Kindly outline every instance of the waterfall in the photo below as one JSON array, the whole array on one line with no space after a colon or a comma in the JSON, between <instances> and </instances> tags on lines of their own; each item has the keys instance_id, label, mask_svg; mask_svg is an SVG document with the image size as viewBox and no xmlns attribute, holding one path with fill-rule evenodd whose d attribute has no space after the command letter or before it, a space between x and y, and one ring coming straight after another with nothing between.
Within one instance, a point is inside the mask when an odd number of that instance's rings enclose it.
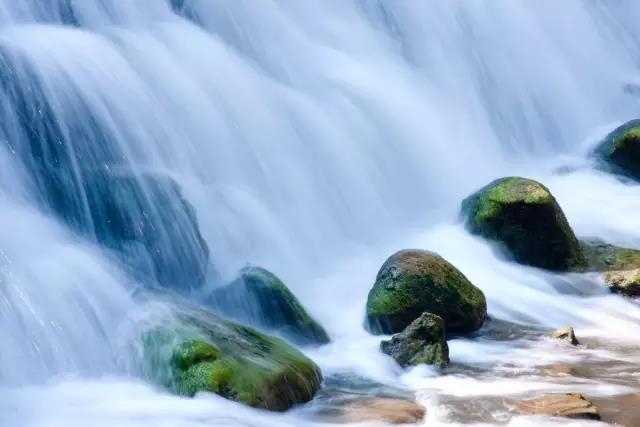
<instances>
[{"instance_id":1,"label":"waterfall","mask_svg":"<svg viewBox=\"0 0 640 427\"><path fill-rule=\"evenodd\" d=\"M633 340L640 317L638 306L595 287L593 277L544 273L504 261L488 244L468 235L457 221L460 199L494 178L515 173L539 179L551 188L578 234L640 248L640 223L629 213L640 208L640 189L592 169L588 154L596 142L617 124L637 116L640 56L640 4L634 1L476 2L461 0L405 1L361 0L255 1L243 0L0 0L0 357L0 425L74 425L75 420L100 419L91 425L299 425L298 414L264 415L211 396L185 401L153 389L141 378L131 351L136 319L149 310L153 294L138 298L143 289L164 289L195 301L213 286L230 279L246 263L260 264L278 273L332 336L333 344L308 352L329 373L347 370L385 383L401 381L411 389L429 388L432 377L401 376L377 350L378 342L361 328L366 295L383 260L397 248L413 246L436 250L456 265L487 294L491 316L537 327L582 326L587 334ZM484 365L499 358L490 344L462 340L452 342L452 358ZM444 379L434 387L449 391L459 386ZM533 360L518 354L524 366Z\"/></svg>"}]
</instances>

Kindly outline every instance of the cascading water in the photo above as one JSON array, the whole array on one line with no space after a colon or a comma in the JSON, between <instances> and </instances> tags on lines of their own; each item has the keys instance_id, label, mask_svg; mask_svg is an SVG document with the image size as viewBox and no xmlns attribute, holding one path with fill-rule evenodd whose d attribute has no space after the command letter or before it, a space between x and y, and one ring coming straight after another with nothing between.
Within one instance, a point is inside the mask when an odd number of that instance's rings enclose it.
<instances>
[{"instance_id":1,"label":"cascading water","mask_svg":"<svg viewBox=\"0 0 640 427\"><path fill-rule=\"evenodd\" d=\"M278 415L253 410L212 395L189 399L172 396L145 379L135 344L140 325L167 309L163 299L141 289L162 287L197 302L213 286L232 277L247 262L265 266L278 273L331 335L332 343L307 352L329 377L344 373L413 391L429 411L429 425L502 421L491 402L504 396L538 390L589 392L600 397L638 392L637 369L605 370L611 362L638 366L640 309L636 303L607 293L594 275L545 273L505 261L485 242L467 234L457 220L460 199L493 178L514 173L542 180L553 191L577 234L640 248L640 187L593 170L588 152L611 127L637 115L640 55L640 3L568 0L561 2L378 1L40 0L0 0L0 377L0 426L173 426L238 425L285 426L323 424L322 417L310 416L315 404ZM446 257L486 293L491 317L524 324L525 332L509 340L490 335L450 341L451 358L461 368L442 375L418 368L404 374L377 350L380 338L367 335L362 326L366 297L382 260L401 247L429 248ZM527 335L526 328L552 328L572 324L584 337L620 344L560 353L552 343ZM590 373L544 376L535 367L572 362L588 364ZM516 416L513 425L539 425L541 421Z\"/></svg>"}]
</instances>

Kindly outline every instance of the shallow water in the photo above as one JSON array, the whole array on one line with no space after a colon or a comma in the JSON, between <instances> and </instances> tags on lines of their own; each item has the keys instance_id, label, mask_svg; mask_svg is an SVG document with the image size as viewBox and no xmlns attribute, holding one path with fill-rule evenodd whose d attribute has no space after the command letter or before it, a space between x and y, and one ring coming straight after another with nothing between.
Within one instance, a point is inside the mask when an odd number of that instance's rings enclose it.
<instances>
[{"instance_id":1,"label":"shallow water","mask_svg":"<svg viewBox=\"0 0 640 427\"><path fill-rule=\"evenodd\" d=\"M427 2L340 1L270 2L183 0L0 1L1 104L0 209L0 426L270 426L331 425L329 393L413 396L428 409L427 425L585 425L598 423L519 416L512 401L548 392L580 391L598 403L628 405L640 391L639 303L609 294L596 274L554 274L513 264L489 244L466 233L457 218L461 198L495 178L514 174L539 179L553 191L579 237L594 237L640 249L640 186L597 170L588 153L611 128L637 114L638 65L640 4L634 1L604 2L569 0L558 3L515 1L497 4L447 0ZM70 226L45 195L48 183L61 181L74 197L68 207L89 224L82 171L86 167L168 175L181 186L184 198L193 205L213 262L203 288L191 290L194 301L249 262L264 266L279 274L332 336L332 344L305 351L322 367L328 388L315 401L282 415L253 410L209 394L190 399L175 397L142 379L134 345L141 319L162 311L163 302L135 297L143 284L117 254ZM395 250L410 247L438 251L486 293L491 321L475 336L450 340L452 366L441 372L423 367L404 372L378 350L380 339L363 330L364 305L379 266ZM546 338L549 330L571 324L584 345L575 349ZM178 257L194 243L186 238L162 249ZM40 167L58 174L40 178ZM68 162L59 172L55 162Z\"/></svg>"}]
</instances>

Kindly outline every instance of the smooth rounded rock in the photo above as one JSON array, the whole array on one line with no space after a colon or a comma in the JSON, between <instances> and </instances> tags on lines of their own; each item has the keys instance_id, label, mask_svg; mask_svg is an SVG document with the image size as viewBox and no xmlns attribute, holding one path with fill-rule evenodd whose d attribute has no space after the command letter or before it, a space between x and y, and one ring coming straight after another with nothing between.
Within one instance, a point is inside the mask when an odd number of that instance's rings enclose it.
<instances>
[{"instance_id":1,"label":"smooth rounded rock","mask_svg":"<svg viewBox=\"0 0 640 427\"><path fill-rule=\"evenodd\" d=\"M615 172L629 176L637 180L640 180L640 120L632 120L625 123L617 128L605 137L604 141L596 148L595 154L604 164Z\"/></svg>"},{"instance_id":2,"label":"smooth rounded rock","mask_svg":"<svg viewBox=\"0 0 640 427\"><path fill-rule=\"evenodd\" d=\"M249 266L242 269L239 273L238 278L227 285L216 289L211 295L209 299L210 304L222 313L246 324L267 330L297 344L304 345L329 343L328 335L321 325L313 318L309 314L289 288L274 274L263 268L255 266Z\"/></svg>"},{"instance_id":3,"label":"smooth rounded rock","mask_svg":"<svg viewBox=\"0 0 640 427\"><path fill-rule=\"evenodd\" d=\"M293 406L311 400L319 389L322 377L320 370L309 358L279 338L269 336L201 310L192 308L161 320L159 325L144 332L143 339L145 370L155 380L179 395L192 396L200 392L211 392L250 406L275 411L287 410Z\"/></svg>"},{"instance_id":4,"label":"smooth rounded rock","mask_svg":"<svg viewBox=\"0 0 640 427\"><path fill-rule=\"evenodd\" d=\"M456 268L437 254L429 251L412 249L399 251L386 260L378 273L375 284L369 293L366 312L368 329L373 333L387 334L400 332L425 312L433 313L444 319L448 332L459 333L471 332L481 327L485 319L487 311L485 295L475 286Z\"/></svg>"},{"instance_id":5,"label":"smooth rounded rock","mask_svg":"<svg viewBox=\"0 0 640 427\"><path fill-rule=\"evenodd\" d=\"M568 271L586 268L586 261L580 245L561 208L549 190L539 182L519 177L509 177L496 180L467 198L462 202L462 211L466 221L466 226L470 232L501 243L516 261L523 264L556 271Z\"/></svg>"}]
</instances>

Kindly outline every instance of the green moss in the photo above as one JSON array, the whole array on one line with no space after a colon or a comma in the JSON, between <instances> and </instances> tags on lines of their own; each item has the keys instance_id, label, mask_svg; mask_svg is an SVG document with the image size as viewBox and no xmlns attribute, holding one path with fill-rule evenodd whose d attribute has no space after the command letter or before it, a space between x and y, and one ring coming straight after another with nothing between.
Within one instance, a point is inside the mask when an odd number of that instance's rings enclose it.
<instances>
[{"instance_id":1,"label":"green moss","mask_svg":"<svg viewBox=\"0 0 640 427\"><path fill-rule=\"evenodd\" d=\"M272 331L298 344L320 344L330 342L327 334L317 321L310 316L296 297L277 276L265 269L254 266L242 268L238 279L226 286L215 290L211 297L212 304L220 311L243 322ZM228 309L240 306L245 307L246 313Z\"/></svg>"},{"instance_id":2,"label":"green moss","mask_svg":"<svg viewBox=\"0 0 640 427\"><path fill-rule=\"evenodd\" d=\"M640 126L636 126L631 128L626 131L620 136L614 140L612 153L615 150L622 149L626 146L630 144L637 144L640 139Z\"/></svg>"},{"instance_id":3,"label":"green moss","mask_svg":"<svg viewBox=\"0 0 640 427\"><path fill-rule=\"evenodd\" d=\"M199 340L190 340L179 345L173 350L172 365L179 369L185 369L200 362L210 361L214 361L221 356L221 351L213 345Z\"/></svg>"},{"instance_id":4,"label":"green moss","mask_svg":"<svg viewBox=\"0 0 640 427\"><path fill-rule=\"evenodd\" d=\"M454 332L475 330L482 325L486 312L486 302L483 292L477 288L458 270L438 255L430 252L417 250L405 250L397 253L390 257L381 268L367 301L367 313L368 325L371 331L387 333L399 332L425 311L436 314L445 319L448 329Z\"/></svg>"},{"instance_id":5,"label":"green moss","mask_svg":"<svg viewBox=\"0 0 640 427\"><path fill-rule=\"evenodd\" d=\"M200 362L180 373L179 393L188 396L192 396L201 391L209 391L250 406L261 406L264 394L270 391L264 389L264 384L269 378L253 365L232 358L225 360L219 360L212 362Z\"/></svg>"},{"instance_id":6,"label":"green moss","mask_svg":"<svg viewBox=\"0 0 640 427\"><path fill-rule=\"evenodd\" d=\"M583 267L586 263L579 243L558 203L546 187L535 181L518 177L510 177L497 180L465 199L462 204L462 210L469 231L487 238L501 242L514 259L521 263L552 270L564 271Z\"/></svg>"},{"instance_id":7,"label":"green moss","mask_svg":"<svg viewBox=\"0 0 640 427\"><path fill-rule=\"evenodd\" d=\"M477 202L477 212L475 220L479 224L485 221L490 220L499 214L502 206L506 204L520 203L531 204L546 204L553 201L551 194L547 188L534 181L517 177L510 177L499 181L498 183L479 195Z\"/></svg>"},{"instance_id":8,"label":"green moss","mask_svg":"<svg viewBox=\"0 0 640 427\"><path fill-rule=\"evenodd\" d=\"M593 271L603 271L626 270L640 268L640 250L621 247L595 240L585 241L580 242L588 262L588 270Z\"/></svg>"},{"instance_id":9,"label":"green moss","mask_svg":"<svg viewBox=\"0 0 640 427\"><path fill-rule=\"evenodd\" d=\"M435 365L443 369L449 362L449 351L446 339L444 320L440 317L431 313L424 313L415 320L405 329L400 333L395 335L389 340L381 342L381 350L386 354L392 356L402 367L424 364Z\"/></svg>"},{"instance_id":10,"label":"green moss","mask_svg":"<svg viewBox=\"0 0 640 427\"><path fill-rule=\"evenodd\" d=\"M191 396L201 391L217 393L224 397L252 406L273 410L285 410L295 404L309 401L319 388L321 377L318 367L308 358L282 340L262 334L250 328L227 321L209 313L195 310L182 314L172 322L165 322L146 333L145 344L154 343L152 347L144 348L150 359L155 359L154 367L170 366L170 381L161 381L176 393ZM169 357L165 354L168 347Z\"/></svg>"},{"instance_id":11,"label":"green moss","mask_svg":"<svg viewBox=\"0 0 640 427\"><path fill-rule=\"evenodd\" d=\"M623 175L629 176L637 180L640 179L640 120L631 120L617 128L607 136L601 144L596 149L594 154L600 162L601 167L609 171Z\"/></svg>"},{"instance_id":12,"label":"green moss","mask_svg":"<svg viewBox=\"0 0 640 427\"><path fill-rule=\"evenodd\" d=\"M445 355L448 354L448 348L446 343L442 344L438 343L432 345L426 346L419 352L409 360L408 365L415 366L422 364L427 364L434 365L442 369L446 367L449 360Z\"/></svg>"}]
</instances>

